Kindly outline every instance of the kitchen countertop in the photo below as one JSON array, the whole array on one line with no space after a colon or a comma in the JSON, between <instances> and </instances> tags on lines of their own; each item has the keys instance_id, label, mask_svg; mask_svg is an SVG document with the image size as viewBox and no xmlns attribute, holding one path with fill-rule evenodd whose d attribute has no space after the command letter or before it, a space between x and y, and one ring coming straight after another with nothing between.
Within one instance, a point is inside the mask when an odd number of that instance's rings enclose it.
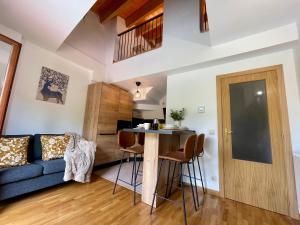
<instances>
[{"instance_id":1,"label":"kitchen countertop","mask_svg":"<svg viewBox=\"0 0 300 225\"><path fill-rule=\"evenodd\" d=\"M162 134L173 135L188 134L195 133L195 131L193 130L188 130L172 129L166 129L152 130L150 129L148 130L136 128L127 128L122 130L129 132L142 133L147 133Z\"/></svg>"}]
</instances>

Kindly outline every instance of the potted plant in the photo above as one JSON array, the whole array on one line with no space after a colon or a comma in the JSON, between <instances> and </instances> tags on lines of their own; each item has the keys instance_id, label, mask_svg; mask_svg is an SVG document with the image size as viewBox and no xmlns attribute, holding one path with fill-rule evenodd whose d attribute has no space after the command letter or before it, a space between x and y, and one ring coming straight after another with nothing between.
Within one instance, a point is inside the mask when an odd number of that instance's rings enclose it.
<instances>
[{"instance_id":1,"label":"potted plant","mask_svg":"<svg viewBox=\"0 0 300 225\"><path fill-rule=\"evenodd\" d=\"M184 116L185 112L183 107L181 110L177 110L171 109L170 112L170 116L174 121L176 126L181 127L181 121L184 120Z\"/></svg>"}]
</instances>

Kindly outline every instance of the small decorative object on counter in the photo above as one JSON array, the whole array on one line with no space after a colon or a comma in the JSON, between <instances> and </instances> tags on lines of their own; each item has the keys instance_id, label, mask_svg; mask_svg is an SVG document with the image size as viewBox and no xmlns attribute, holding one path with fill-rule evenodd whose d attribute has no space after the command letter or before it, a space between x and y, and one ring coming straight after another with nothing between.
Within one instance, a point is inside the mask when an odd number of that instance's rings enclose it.
<instances>
[{"instance_id":1,"label":"small decorative object on counter","mask_svg":"<svg viewBox=\"0 0 300 225\"><path fill-rule=\"evenodd\" d=\"M174 120L175 124L177 127L181 127L181 121L185 119L184 118L185 111L183 107L181 110L177 110L171 109L170 112L170 117Z\"/></svg>"},{"instance_id":2,"label":"small decorative object on counter","mask_svg":"<svg viewBox=\"0 0 300 225\"><path fill-rule=\"evenodd\" d=\"M159 121L156 117L153 121L153 130L158 130L159 128Z\"/></svg>"},{"instance_id":3,"label":"small decorative object on counter","mask_svg":"<svg viewBox=\"0 0 300 225\"><path fill-rule=\"evenodd\" d=\"M165 125L165 124L160 123L159 125L159 129L164 129Z\"/></svg>"}]
</instances>

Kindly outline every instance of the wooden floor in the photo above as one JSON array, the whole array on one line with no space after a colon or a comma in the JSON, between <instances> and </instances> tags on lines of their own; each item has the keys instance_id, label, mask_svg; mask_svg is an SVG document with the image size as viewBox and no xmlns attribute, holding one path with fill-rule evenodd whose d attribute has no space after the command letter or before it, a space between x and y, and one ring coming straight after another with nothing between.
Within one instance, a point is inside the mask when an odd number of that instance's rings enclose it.
<instances>
[{"instance_id":1,"label":"wooden floor","mask_svg":"<svg viewBox=\"0 0 300 225\"><path fill-rule=\"evenodd\" d=\"M177 225L183 224L183 215L180 207L168 202L164 203L156 210L152 216L149 215L150 207L143 203L139 203L135 206L132 205L132 192L122 187L118 187L117 192L113 197L112 192L113 184L110 182L98 177L94 177L93 182L89 184L72 183L52 188L22 197L17 199L1 202L0 211L0 224L36 225L41 224L88 225L90 224L105 225L146 225L150 224ZM287 217L229 200L223 199L210 195L206 195L204 202L204 206L197 212L194 211L189 191L188 196L188 225L195 225L286 225L295 224L300 225L299 221L295 221ZM180 200L180 193L174 195L174 198Z\"/></svg>"}]
</instances>

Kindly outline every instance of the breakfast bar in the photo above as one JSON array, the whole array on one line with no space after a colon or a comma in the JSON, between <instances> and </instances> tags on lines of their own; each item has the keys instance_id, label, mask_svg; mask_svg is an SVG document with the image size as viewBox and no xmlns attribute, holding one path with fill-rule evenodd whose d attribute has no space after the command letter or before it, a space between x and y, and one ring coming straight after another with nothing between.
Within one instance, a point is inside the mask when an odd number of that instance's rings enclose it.
<instances>
[{"instance_id":1,"label":"breakfast bar","mask_svg":"<svg viewBox=\"0 0 300 225\"><path fill-rule=\"evenodd\" d=\"M189 135L195 133L195 131L189 130L182 130L176 129L172 130L166 129L153 130L149 130L133 128L134 129L124 129L124 131L138 133L145 133L144 156L143 168L142 201L143 202L149 205L151 205L157 179L158 169L158 158L159 154L163 154L170 151L177 151L180 147L180 136L185 135ZM167 183L168 175L168 165L164 165L161 172L161 176L160 181L158 185L158 189L161 194L165 191L165 184ZM161 200L156 199L154 203L154 207L158 206Z\"/></svg>"}]
</instances>

